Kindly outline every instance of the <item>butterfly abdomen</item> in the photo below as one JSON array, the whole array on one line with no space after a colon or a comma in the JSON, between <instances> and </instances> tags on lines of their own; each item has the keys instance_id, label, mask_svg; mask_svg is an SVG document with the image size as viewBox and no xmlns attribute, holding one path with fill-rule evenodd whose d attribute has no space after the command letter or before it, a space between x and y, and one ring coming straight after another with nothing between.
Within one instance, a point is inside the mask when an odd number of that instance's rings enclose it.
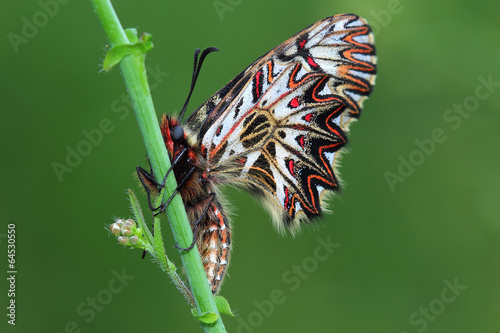
<instances>
[{"instance_id":1,"label":"butterfly abdomen","mask_svg":"<svg viewBox=\"0 0 500 333\"><path fill-rule=\"evenodd\" d=\"M225 274L229 262L231 241L229 220L213 189L213 184L202 175L197 180L192 182L190 187L180 191L191 226L196 239L196 243L207 277L208 281L213 293L217 293ZM197 195L193 196L194 191Z\"/></svg>"},{"instance_id":2,"label":"butterfly abdomen","mask_svg":"<svg viewBox=\"0 0 500 333\"><path fill-rule=\"evenodd\" d=\"M214 199L211 203L206 201L204 205L196 205L186 204L187 215L200 216L206 208L209 203L208 209L202 218L196 231L197 241L197 246L207 277L208 281L213 293L217 293L224 277L229 262L231 243L229 221L223 210L221 204Z\"/></svg>"}]
</instances>

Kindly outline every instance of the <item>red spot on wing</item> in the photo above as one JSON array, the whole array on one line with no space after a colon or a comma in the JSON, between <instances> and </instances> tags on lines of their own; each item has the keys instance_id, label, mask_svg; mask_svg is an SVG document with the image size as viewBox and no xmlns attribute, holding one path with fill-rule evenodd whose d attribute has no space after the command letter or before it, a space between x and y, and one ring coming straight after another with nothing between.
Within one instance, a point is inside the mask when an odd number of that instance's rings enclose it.
<instances>
[{"instance_id":1,"label":"red spot on wing","mask_svg":"<svg viewBox=\"0 0 500 333\"><path fill-rule=\"evenodd\" d=\"M313 68L316 68L320 66L314 61L312 57L308 56L307 59L308 64Z\"/></svg>"},{"instance_id":2,"label":"red spot on wing","mask_svg":"<svg viewBox=\"0 0 500 333\"><path fill-rule=\"evenodd\" d=\"M260 71L256 73L255 78L255 94L257 97L258 99L260 96L260 92L261 80L262 72Z\"/></svg>"},{"instance_id":3,"label":"red spot on wing","mask_svg":"<svg viewBox=\"0 0 500 333\"><path fill-rule=\"evenodd\" d=\"M295 213L294 196L288 189L289 188L285 187L285 198L284 207L285 211L287 211L289 215L293 217Z\"/></svg>"},{"instance_id":4,"label":"red spot on wing","mask_svg":"<svg viewBox=\"0 0 500 333\"><path fill-rule=\"evenodd\" d=\"M293 108L297 108L300 104L298 99L298 95L297 97L295 97L290 101L289 105Z\"/></svg>"},{"instance_id":5,"label":"red spot on wing","mask_svg":"<svg viewBox=\"0 0 500 333\"><path fill-rule=\"evenodd\" d=\"M300 41L299 45L299 49L303 49L307 41L308 40L303 39L305 40Z\"/></svg>"},{"instance_id":6,"label":"red spot on wing","mask_svg":"<svg viewBox=\"0 0 500 333\"><path fill-rule=\"evenodd\" d=\"M294 170L294 160L291 160L291 158L288 162L288 166L290 173L293 176L291 177L295 177Z\"/></svg>"},{"instance_id":7,"label":"red spot on wing","mask_svg":"<svg viewBox=\"0 0 500 333\"><path fill-rule=\"evenodd\" d=\"M287 187L285 187L285 204L284 202L285 209L288 209L289 205L290 198L289 196L289 192Z\"/></svg>"},{"instance_id":8,"label":"red spot on wing","mask_svg":"<svg viewBox=\"0 0 500 333\"><path fill-rule=\"evenodd\" d=\"M310 113L308 114L303 118L308 122L310 122L312 117L314 116L312 115L314 114Z\"/></svg>"},{"instance_id":9,"label":"red spot on wing","mask_svg":"<svg viewBox=\"0 0 500 333\"><path fill-rule=\"evenodd\" d=\"M299 142L302 148L306 147L305 146L304 137L302 134L299 138Z\"/></svg>"}]
</instances>

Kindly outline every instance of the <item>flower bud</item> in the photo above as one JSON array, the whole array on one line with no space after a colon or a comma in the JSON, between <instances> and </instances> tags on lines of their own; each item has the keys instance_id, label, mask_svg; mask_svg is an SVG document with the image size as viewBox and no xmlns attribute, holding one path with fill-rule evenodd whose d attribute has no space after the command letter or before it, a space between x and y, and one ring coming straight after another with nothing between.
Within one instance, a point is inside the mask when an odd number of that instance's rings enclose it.
<instances>
[{"instance_id":1,"label":"flower bud","mask_svg":"<svg viewBox=\"0 0 500 333\"><path fill-rule=\"evenodd\" d=\"M130 219L129 219L125 221L125 225L132 227L130 228L136 227L136 224L134 220Z\"/></svg>"},{"instance_id":2,"label":"flower bud","mask_svg":"<svg viewBox=\"0 0 500 333\"><path fill-rule=\"evenodd\" d=\"M110 232L115 236L119 236L121 231L121 229L120 225L117 224L119 223L114 223L112 224L111 224L110 228Z\"/></svg>"},{"instance_id":3,"label":"flower bud","mask_svg":"<svg viewBox=\"0 0 500 333\"><path fill-rule=\"evenodd\" d=\"M121 228L124 224L125 226L125 220L121 219L117 219L115 223L119 225Z\"/></svg>"},{"instance_id":4,"label":"flower bud","mask_svg":"<svg viewBox=\"0 0 500 333\"><path fill-rule=\"evenodd\" d=\"M130 226L126 225L122 227L120 231L123 236L128 236L132 235L132 228L131 230Z\"/></svg>"},{"instance_id":5,"label":"flower bud","mask_svg":"<svg viewBox=\"0 0 500 333\"><path fill-rule=\"evenodd\" d=\"M136 235L134 235L130 237L130 242L132 245L136 245L139 240L139 237Z\"/></svg>"},{"instance_id":6,"label":"flower bud","mask_svg":"<svg viewBox=\"0 0 500 333\"><path fill-rule=\"evenodd\" d=\"M119 236L117 239L119 243L120 244L124 246L130 245L129 244L129 238L124 236Z\"/></svg>"}]
</instances>

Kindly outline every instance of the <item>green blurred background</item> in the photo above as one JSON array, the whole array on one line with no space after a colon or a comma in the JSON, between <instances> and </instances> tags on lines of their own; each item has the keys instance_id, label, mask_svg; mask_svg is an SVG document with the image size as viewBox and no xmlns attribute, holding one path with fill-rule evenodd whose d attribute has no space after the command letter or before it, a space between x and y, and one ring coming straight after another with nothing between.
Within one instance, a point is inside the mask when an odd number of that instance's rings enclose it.
<instances>
[{"instance_id":1,"label":"green blurred background","mask_svg":"<svg viewBox=\"0 0 500 333\"><path fill-rule=\"evenodd\" d=\"M376 34L379 73L375 90L360 120L351 127L351 152L343 158L342 175L346 185L341 195L332 200L335 212L325 217L318 228L309 228L295 238L276 234L264 209L242 190L226 189L234 210L234 253L222 293L240 316L223 318L229 332L429 332L500 332L499 197L500 88L499 3L490 1L413 1L409 0L341 1L265 1L261 0L173 1L113 1L123 25L152 33L155 46L148 56L155 105L158 113L174 113L182 107L190 85L193 49L217 45L222 51L207 59L189 108L193 110L255 59L300 30L324 17L346 12L358 13L371 23ZM1 229L0 238L2 332L201 332L180 295L153 263L140 259L140 251L122 249L104 228L117 216L130 217L125 189L139 189L133 173L137 165L146 166L145 151L118 68L108 73L99 72L108 40L88 1L2 1L0 72L2 163ZM6 324L7 288L7 226L10 222L17 225L16 327ZM97 130L104 118L112 127L90 151L58 178L52 163L66 164L67 149L83 148L86 131ZM319 239L338 244L333 253L317 252ZM124 272L129 279L118 283L114 276ZM168 246L172 259L179 261L175 250ZM430 143L436 130L439 142ZM39 26L30 30L28 25L34 22Z\"/></svg>"}]
</instances>

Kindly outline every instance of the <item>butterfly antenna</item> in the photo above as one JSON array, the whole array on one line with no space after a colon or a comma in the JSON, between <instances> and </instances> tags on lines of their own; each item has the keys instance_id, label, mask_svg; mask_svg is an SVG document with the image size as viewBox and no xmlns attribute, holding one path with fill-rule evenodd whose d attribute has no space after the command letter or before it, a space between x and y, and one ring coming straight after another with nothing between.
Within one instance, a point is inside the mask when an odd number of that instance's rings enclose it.
<instances>
[{"instance_id":1,"label":"butterfly antenna","mask_svg":"<svg viewBox=\"0 0 500 333\"><path fill-rule=\"evenodd\" d=\"M190 99L200 71L205 58L210 53L219 51L219 49L215 47L209 47L204 50L201 55L198 62L198 57L201 49L196 49L194 55L194 65L192 77L191 87L188 96L182 109L179 115L179 122L182 123L183 117L187 108Z\"/></svg>"}]
</instances>

